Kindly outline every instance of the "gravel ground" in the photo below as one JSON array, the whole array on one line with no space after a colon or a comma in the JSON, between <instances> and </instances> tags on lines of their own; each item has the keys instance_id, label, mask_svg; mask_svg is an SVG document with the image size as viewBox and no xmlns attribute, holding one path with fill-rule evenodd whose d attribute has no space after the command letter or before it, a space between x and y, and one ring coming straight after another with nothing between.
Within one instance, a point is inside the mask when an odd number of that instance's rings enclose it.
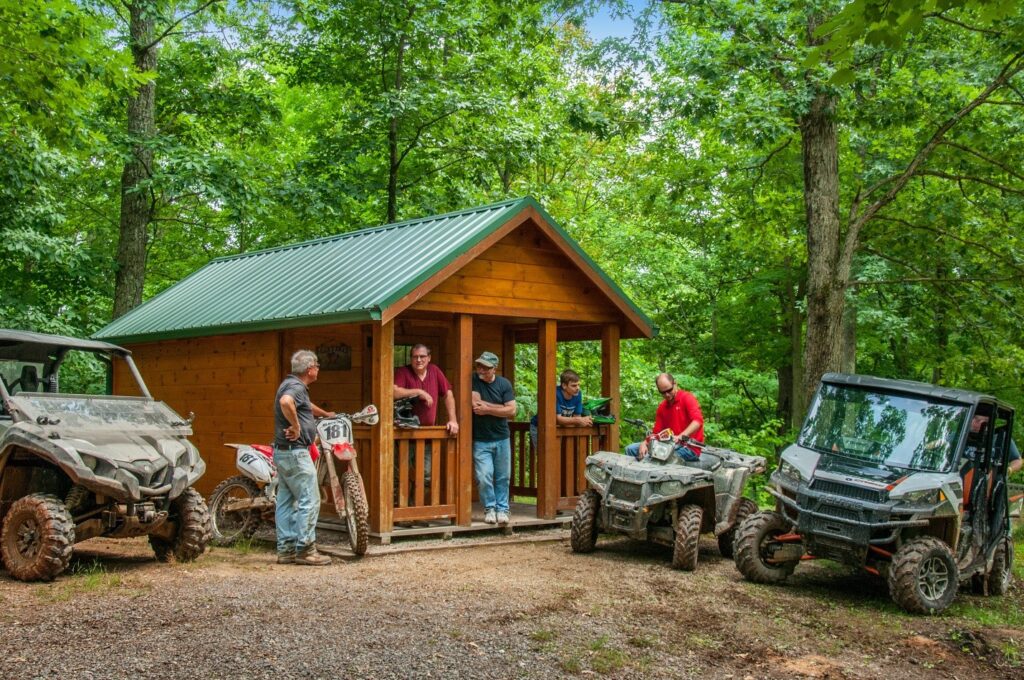
<instances>
[{"instance_id":1,"label":"gravel ground","mask_svg":"<svg viewBox=\"0 0 1024 680\"><path fill-rule=\"evenodd\" d=\"M462 550L424 550L431 542L413 544L419 550L374 555L321 568L275 565L273 552L262 545L214 549L191 565L156 564L144 540L95 540L79 545L70 573L49 584L22 584L0 574L0 678L341 678L554 678L599 675L628 678L851 678L1024 677L1012 647L1024 643L1020 630L1004 624L1024 603L1019 585L1006 598L984 599L961 593L960 613L930 618L904 616L889 603L882 583L815 563L799 570L793 586L771 588L744 583L711 542L702 543L700 567L694 574L671 571L667 549L605 538L594 555L573 555L564 541L544 542L523 531L533 542L491 544ZM990 624L981 625L969 611L991 607Z\"/></svg>"}]
</instances>

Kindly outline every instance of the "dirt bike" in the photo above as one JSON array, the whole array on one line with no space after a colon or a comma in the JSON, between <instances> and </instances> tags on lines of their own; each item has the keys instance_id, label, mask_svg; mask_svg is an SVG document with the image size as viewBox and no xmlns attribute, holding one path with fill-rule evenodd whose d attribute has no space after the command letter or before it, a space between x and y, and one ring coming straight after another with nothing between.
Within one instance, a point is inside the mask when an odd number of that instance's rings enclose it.
<instances>
[{"instance_id":1,"label":"dirt bike","mask_svg":"<svg viewBox=\"0 0 1024 680\"><path fill-rule=\"evenodd\" d=\"M338 516L346 524L350 548L357 555L364 555L368 546L368 505L364 484L358 467L352 432L352 423L375 425L379 419L377 408L371 404L355 414L337 414L333 417L318 419L316 424L317 440L309 449L316 469L318 486L329 485ZM213 539L216 545L229 545L242 538L251 538L264 522L270 524L274 522L278 479L271 446L229 443L225 445L236 450L236 467L242 474L227 478L215 488L209 500Z\"/></svg>"}]
</instances>

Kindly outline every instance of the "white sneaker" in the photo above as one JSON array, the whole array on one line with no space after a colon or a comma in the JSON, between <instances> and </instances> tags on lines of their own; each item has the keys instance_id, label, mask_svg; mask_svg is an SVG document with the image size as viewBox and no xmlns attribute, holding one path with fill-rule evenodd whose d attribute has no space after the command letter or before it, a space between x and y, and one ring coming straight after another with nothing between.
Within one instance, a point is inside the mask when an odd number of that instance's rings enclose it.
<instances>
[{"instance_id":1,"label":"white sneaker","mask_svg":"<svg viewBox=\"0 0 1024 680\"><path fill-rule=\"evenodd\" d=\"M505 512L497 512L497 523L501 526L507 526L510 521L510 517L509 513Z\"/></svg>"},{"instance_id":2,"label":"white sneaker","mask_svg":"<svg viewBox=\"0 0 1024 680\"><path fill-rule=\"evenodd\" d=\"M483 521L488 524L495 524L497 521L495 510L491 509L487 509L485 512L484 519Z\"/></svg>"}]
</instances>

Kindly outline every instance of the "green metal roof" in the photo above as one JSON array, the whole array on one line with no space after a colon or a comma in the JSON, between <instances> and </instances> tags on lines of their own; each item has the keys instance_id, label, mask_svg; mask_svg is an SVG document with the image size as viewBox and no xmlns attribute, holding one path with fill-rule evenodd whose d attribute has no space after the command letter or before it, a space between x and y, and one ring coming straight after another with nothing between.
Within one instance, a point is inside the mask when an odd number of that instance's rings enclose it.
<instances>
[{"instance_id":1,"label":"green metal roof","mask_svg":"<svg viewBox=\"0 0 1024 680\"><path fill-rule=\"evenodd\" d=\"M535 208L570 247L578 253L653 333L653 325L616 285L533 199L526 197L446 214L407 221L261 251L216 259L94 334L94 338L117 342L138 342L381 319L382 312L523 210Z\"/></svg>"}]
</instances>

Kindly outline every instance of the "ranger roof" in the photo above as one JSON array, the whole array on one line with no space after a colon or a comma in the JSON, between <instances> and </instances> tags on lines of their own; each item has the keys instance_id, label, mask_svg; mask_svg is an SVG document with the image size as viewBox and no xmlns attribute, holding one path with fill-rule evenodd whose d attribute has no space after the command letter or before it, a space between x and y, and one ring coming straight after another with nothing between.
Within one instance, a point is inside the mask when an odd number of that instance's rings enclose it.
<instances>
[{"instance_id":1,"label":"ranger roof","mask_svg":"<svg viewBox=\"0 0 1024 680\"><path fill-rule=\"evenodd\" d=\"M956 402L973 406L981 402L992 403L997 403L1012 410L1012 406L1001 401L992 395L971 391L934 385L917 381L890 379L863 375L836 373L827 373L822 377L821 382L838 385L849 385L884 391L897 392L918 395L930 398Z\"/></svg>"}]
</instances>

